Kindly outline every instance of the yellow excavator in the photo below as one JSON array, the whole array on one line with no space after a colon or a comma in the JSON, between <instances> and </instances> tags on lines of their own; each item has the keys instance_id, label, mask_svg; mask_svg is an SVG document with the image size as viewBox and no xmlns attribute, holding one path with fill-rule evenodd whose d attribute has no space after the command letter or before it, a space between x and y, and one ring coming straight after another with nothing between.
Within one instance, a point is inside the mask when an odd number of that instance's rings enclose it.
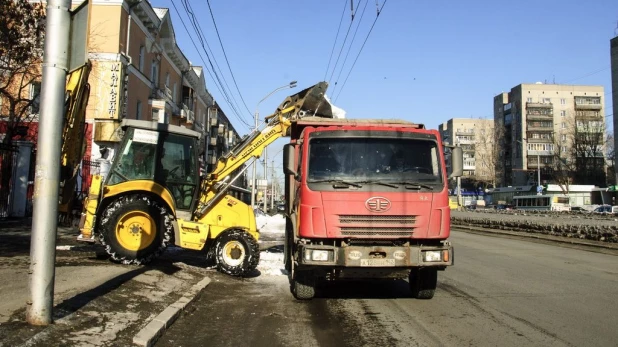
<instances>
[{"instance_id":1,"label":"yellow excavator","mask_svg":"<svg viewBox=\"0 0 618 347\"><path fill-rule=\"evenodd\" d=\"M214 170L205 177L200 177L198 158L201 133L177 126L146 121L124 119L121 124L124 134L107 177L94 176L82 213L78 240L90 242L100 241L113 261L128 264L145 264L161 254L168 245L175 245L186 249L206 251L213 255L217 268L220 272L235 276L244 276L255 270L259 261L258 232L253 208L226 193L246 169L245 162L259 158L265 148L277 139L288 134L292 122L306 116L333 118L331 106L324 96L328 83L321 82L285 99L273 114L265 118L266 126L251 133L230 151L219 159ZM232 178L237 169L242 170Z\"/></svg>"}]
</instances>

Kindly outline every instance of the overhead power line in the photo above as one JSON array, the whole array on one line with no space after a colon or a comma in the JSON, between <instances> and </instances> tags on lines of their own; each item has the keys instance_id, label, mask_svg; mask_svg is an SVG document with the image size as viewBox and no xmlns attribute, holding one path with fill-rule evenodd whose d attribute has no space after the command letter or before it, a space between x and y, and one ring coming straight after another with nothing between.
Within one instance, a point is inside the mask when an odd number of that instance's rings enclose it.
<instances>
[{"instance_id":1,"label":"overhead power line","mask_svg":"<svg viewBox=\"0 0 618 347\"><path fill-rule=\"evenodd\" d=\"M196 18L189 0L181 0L184 9L201 43L203 49L210 64L216 79L218 80L221 85L224 97L228 99L232 110L236 113L238 118L240 118L239 107L234 95L228 92L230 88L218 64L206 39L200 24L199 23ZM217 73L217 71L213 65L212 60L214 60L214 64L220 73L221 77ZM226 87L222 87L224 83ZM211 54L213 58L210 58ZM210 54L207 52L210 51Z\"/></svg>"},{"instance_id":2,"label":"overhead power line","mask_svg":"<svg viewBox=\"0 0 618 347\"><path fill-rule=\"evenodd\" d=\"M241 93L234 75L231 68L228 58L221 39L215 20L214 15L211 8L210 2L211 1L207 0L207 2L211 16L221 48L223 52L230 74L231 75L234 82L234 84L239 95L244 105L250 116L252 116L252 114L247 105Z\"/></svg>"},{"instance_id":3,"label":"overhead power line","mask_svg":"<svg viewBox=\"0 0 618 347\"><path fill-rule=\"evenodd\" d=\"M354 19L354 15L352 13L352 17L342 44L334 66L328 82L330 83L336 69L343 50L347 41ZM357 8L359 2L360 4L360 0L357 4Z\"/></svg>"},{"instance_id":4,"label":"overhead power line","mask_svg":"<svg viewBox=\"0 0 618 347\"><path fill-rule=\"evenodd\" d=\"M343 90L351 73L352 72L355 65L372 31L387 1L388 0L385 0L381 7L377 10L377 14L375 19L362 45L351 67L337 96L334 100L335 103L337 99Z\"/></svg>"},{"instance_id":5,"label":"overhead power line","mask_svg":"<svg viewBox=\"0 0 618 347\"><path fill-rule=\"evenodd\" d=\"M338 82L344 69L353 45L357 33L361 23L364 16L365 11L369 2L369 0L367 0L364 7L359 20L357 21L357 25L351 41L349 46L347 52L336 79L334 87L331 95L335 94Z\"/></svg>"},{"instance_id":6,"label":"overhead power line","mask_svg":"<svg viewBox=\"0 0 618 347\"><path fill-rule=\"evenodd\" d=\"M333 45L329 59L326 71L325 72L324 79L322 80L326 81L326 79L328 72L330 68L330 63L331 63L334 52L341 27L341 26L347 5L347 0L343 0L344 5L339 24Z\"/></svg>"},{"instance_id":7,"label":"overhead power line","mask_svg":"<svg viewBox=\"0 0 618 347\"><path fill-rule=\"evenodd\" d=\"M221 94L225 95L219 80L214 78L213 73L210 69L207 68L206 61L200 52L200 50L181 15L176 5L174 0L171 0L171 2L178 15L179 18L187 34L203 64L205 69L208 73L213 81L213 82ZM238 119L250 130L251 126L243 119L236 113L235 114ZM223 98L233 110L234 108L229 99ZM202 47L205 53L207 53L203 46Z\"/></svg>"}]
</instances>

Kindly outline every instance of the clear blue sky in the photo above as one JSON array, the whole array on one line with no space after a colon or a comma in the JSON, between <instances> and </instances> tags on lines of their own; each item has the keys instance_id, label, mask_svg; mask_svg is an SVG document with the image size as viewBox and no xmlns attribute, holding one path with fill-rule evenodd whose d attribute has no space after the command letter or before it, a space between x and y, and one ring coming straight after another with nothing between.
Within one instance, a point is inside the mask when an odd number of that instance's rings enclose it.
<instances>
[{"instance_id":1,"label":"clear blue sky","mask_svg":"<svg viewBox=\"0 0 618 347\"><path fill-rule=\"evenodd\" d=\"M260 116L271 113L284 97L325 79L331 82L327 95L336 97L336 105L346 110L348 118L397 118L425 124L431 129L451 118L472 117L492 118L493 97L521 83L548 82L604 86L606 115L612 114L609 40L614 36L618 21L618 3L614 0L577 1L571 0L524 0L513 2L471 0L467 1L387 0L344 88L340 88L376 16L376 2L372 0L353 0L357 12L344 49L334 72L333 68L350 22L350 0L277 1L273 0L210 0L210 5L233 73L247 108L243 104L229 71L216 34L206 0L187 0L192 6L212 53L211 59L218 64L217 73L228 82L223 86L235 99L240 116L250 125L258 102L272 90L293 80L298 81L298 88L282 90L259 105ZM169 7L179 46L194 65L210 66L180 0L150 0L154 7ZM207 74L207 87L242 136L249 130L235 115L211 77ZM205 61L200 58L172 3L177 7ZM345 3L346 9L330 67L326 72ZM358 22L361 22L343 70L342 65ZM276 153L286 141L280 140L269 151ZM361 14L367 2L367 6L361 21ZM378 0L379 7L385 0Z\"/></svg>"}]
</instances>

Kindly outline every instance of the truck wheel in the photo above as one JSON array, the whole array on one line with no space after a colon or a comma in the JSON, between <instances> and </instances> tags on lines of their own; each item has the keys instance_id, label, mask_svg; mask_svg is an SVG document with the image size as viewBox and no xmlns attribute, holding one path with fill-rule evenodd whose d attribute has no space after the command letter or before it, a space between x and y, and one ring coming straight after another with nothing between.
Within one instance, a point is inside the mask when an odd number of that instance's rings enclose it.
<instances>
[{"instance_id":1,"label":"truck wheel","mask_svg":"<svg viewBox=\"0 0 618 347\"><path fill-rule=\"evenodd\" d=\"M425 268L426 269L415 269L411 271L409 277L409 281L412 297L419 299L432 299L435 293L435 290L437 286L437 270Z\"/></svg>"},{"instance_id":2,"label":"truck wheel","mask_svg":"<svg viewBox=\"0 0 618 347\"><path fill-rule=\"evenodd\" d=\"M100 240L113 261L125 264L145 264L151 261L162 253L171 241L173 233L172 216L166 207L157 201L145 195L128 195L120 198L110 204L102 214L100 222L101 229Z\"/></svg>"},{"instance_id":3,"label":"truck wheel","mask_svg":"<svg viewBox=\"0 0 618 347\"><path fill-rule=\"evenodd\" d=\"M217 270L223 273L234 276L245 276L254 271L259 263L260 254L259 245L253 237L245 231L239 230L232 230L226 232L219 236L215 242L215 258L217 265Z\"/></svg>"},{"instance_id":4,"label":"truck wheel","mask_svg":"<svg viewBox=\"0 0 618 347\"><path fill-rule=\"evenodd\" d=\"M312 299L315 295L315 287L316 283L315 276L311 272L305 271L295 271L292 275L291 284L291 291L295 298L299 300L308 300Z\"/></svg>"}]
</instances>

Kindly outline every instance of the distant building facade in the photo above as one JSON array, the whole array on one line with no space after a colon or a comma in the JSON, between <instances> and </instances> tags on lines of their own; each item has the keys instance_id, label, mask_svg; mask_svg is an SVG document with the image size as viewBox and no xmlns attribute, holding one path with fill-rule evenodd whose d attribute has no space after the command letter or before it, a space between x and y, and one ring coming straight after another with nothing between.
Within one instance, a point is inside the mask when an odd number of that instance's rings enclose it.
<instances>
[{"instance_id":1,"label":"distant building facade","mask_svg":"<svg viewBox=\"0 0 618 347\"><path fill-rule=\"evenodd\" d=\"M479 181L489 182L493 181L493 168L495 160L492 156L493 138L493 119L453 118L438 126L443 141L450 143L449 144L461 146L463 150L464 158L464 178L469 177ZM450 166L450 158L447 156L447 166Z\"/></svg>"},{"instance_id":2,"label":"distant building facade","mask_svg":"<svg viewBox=\"0 0 618 347\"><path fill-rule=\"evenodd\" d=\"M520 186L534 184L554 183L558 169L569 167L572 175L570 184L592 184L605 187L605 128L604 87L598 86L544 84L539 82L534 84L521 84L512 88L510 92L500 93L494 97L494 124L499 142L500 151L497 162L497 169L499 186ZM537 182L539 170L542 182Z\"/></svg>"}]
</instances>

